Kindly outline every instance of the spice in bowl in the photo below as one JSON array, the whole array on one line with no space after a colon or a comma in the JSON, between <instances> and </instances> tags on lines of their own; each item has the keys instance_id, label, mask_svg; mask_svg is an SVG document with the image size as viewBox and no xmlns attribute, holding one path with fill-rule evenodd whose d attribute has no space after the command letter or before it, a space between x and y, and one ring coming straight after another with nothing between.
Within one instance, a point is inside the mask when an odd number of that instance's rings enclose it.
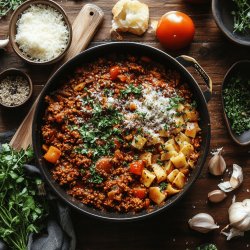
<instances>
[{"instance_id":1,"label":"spice in bowl","mask_svg":"<svg viewBox=\"0 0 250 250\"><path fill-rule=\"evenodd\" d=\"M60 56L66 49L68 45L70 38L70 33L69 28L65 22L63 15L54 8L47 5L39 4L35 5L35 4L31 6L23 12L17 22L17 27L16 32L15 41L24 55L34 62L47 62L52 60Z\"/></svg>"},{"instance_id":2,"label":"spice in bowl","mask_svg":"<svg viewBox=\"0 0 250 250\"><path fill-rule=\"evenodd\" d=\"M18 106L24 103L29 97L31 91L30 86L30 85L27 79L20 75L14 75L12 76L8 75L0 81L0 102L3 106L12 107Z\"/></svg>"},{"instance_id":3,"label":"spice in bowl","mask_svg":"<svg viewBox=\"0 0 250 250\"><path fill-rule=\"evenodd\" d=\"M232 130L238 135L239 135L246 131L250 129L250 81L248 77L243 77L239 75L231 77L226 87L223 91L223 95L225 110L226 114L230 121Z\"/></svg>"}]
</instances>

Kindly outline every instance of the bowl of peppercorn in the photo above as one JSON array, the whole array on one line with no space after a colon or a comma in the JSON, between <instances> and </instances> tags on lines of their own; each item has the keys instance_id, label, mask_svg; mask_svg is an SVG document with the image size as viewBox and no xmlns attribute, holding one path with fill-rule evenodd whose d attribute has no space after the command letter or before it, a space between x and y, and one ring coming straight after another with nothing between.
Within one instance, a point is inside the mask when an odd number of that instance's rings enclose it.
<instances>
[{"instance_id":1,"label":"bowl of peppercorn","mask_svg":"<svg viewBox=\"0 0 250 250\"><path fill-rule=\"evenodd\" d=\"M250 71L249 73L250 65L250 60L245 60L234 63L228 71L226 75L222 84L222 105L224 112L224 116L225 120L229 133L232 138L237 144L241 146L245 146L250 145Z\"/></svg>"},{"instance_id":2,"label":"bowl of peppercorn","mask_svg":"<svg viewBox=\"0 0 250 250\"><path fill-rule=\"evenodd\" d=\"M25 104L29 100L31 96L33 91L33 87L32 82L30 78L26 73L22 71L17 69L12 68L4 71L0 73L0 105L7 108L16 108L21 106Z\"/></svg>"}]
</instances>

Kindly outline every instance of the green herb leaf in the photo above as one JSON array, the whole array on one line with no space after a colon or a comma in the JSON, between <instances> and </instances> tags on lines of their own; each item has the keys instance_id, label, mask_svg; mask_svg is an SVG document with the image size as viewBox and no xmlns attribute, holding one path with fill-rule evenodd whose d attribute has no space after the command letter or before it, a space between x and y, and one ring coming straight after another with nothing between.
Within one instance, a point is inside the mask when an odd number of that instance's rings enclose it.
<instances>
[{"instance_id":1,"label":"green herb leaf","mask_svg":"<svg viewBox=\"0 0 250 250\"><path fill-rule=\"evenodd\" d=\"M121 96L125 97L131 94L132 94L137 97L140 97L142 93L142 88L141 86L137 87L132 84L131 84L124 90L123 90L120 92Z\"/></svg>"}]
</instances>

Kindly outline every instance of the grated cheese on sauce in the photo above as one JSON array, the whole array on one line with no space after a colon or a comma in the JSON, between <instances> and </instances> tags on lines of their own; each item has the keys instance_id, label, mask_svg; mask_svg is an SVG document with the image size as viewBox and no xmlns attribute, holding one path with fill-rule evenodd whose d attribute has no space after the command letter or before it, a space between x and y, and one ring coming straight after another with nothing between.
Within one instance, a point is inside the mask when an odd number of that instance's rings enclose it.
<instances>
[{"instance_id":1,"label":"grated cheese on sauce","mask_svg":"<svg viewBox=\"0 0 250 250\"><path fill-rule=\"evenodd\" d=\"M150 87L142 89L142 98L139 100L136 99L132 101L136 106L136 113L143 116L143 119L135 119L135 112L128 112L125 115L125 119L124 124L125 122L126 127L131 128L137 126L142 126L144 131L154 137L160 136L154 132L158 132L163 128L165 124L173 122L172 118L176 113L176 109L167 109L170 105L170 98L166 97L159 91L157 91Z\"/></svg>"},{"instance_id":2,"label":"grated cheese on sauce","mask_svg":"<svg viewBox=\"0 0 250 250\"><path fill-rule=\"evenodd\" d=\"M59 56L65 49L68 43L69 39L69 31L63 19L63 17L58 11L51 7L44 5L39 4L37 5L32 5L25 11L23 13L20 18L17 22L17 32L15 40L22 52L32 60L37 61L44 62L49 61Z\"/></svg>"}]
</instances>

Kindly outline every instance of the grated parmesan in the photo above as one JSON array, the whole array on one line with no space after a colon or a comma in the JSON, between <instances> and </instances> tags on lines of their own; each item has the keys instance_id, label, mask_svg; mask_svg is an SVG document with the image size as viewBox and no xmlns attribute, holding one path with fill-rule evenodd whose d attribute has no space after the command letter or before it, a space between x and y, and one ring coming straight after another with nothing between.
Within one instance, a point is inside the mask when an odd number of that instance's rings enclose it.
<instances>
[{"instance_id":1,"label":"grated parmesan","mask_svg":"<svg viewBox=\"0 0 250 250\"><path fill-rule=\"evenodd\" d=\"M25 11L23 13L20 18L17 22L17 32L15 40L22 52L32 60L37 61L44 62L49 61L57 57L65 50L69 40L69 31L63 19L63 16L58 11L51 7L44 5L39 4L37 5L32 5Z\"/></svg>"},{"instance_id":2,"label":"grated parmesan","mask_svg":"<svg viewBox=\"0 0 250 250\"><path fill-rule=\"evenodd\" d=\"M162 92L153 89L148 87L143 89L142 94L142 98L139 100L133 100L133 102L136 106L136 112L144 115L144 120L138 120L134 119L135 115L135 112L129 112L125 114L125 118L124 124L125 122L126 127L131 128L137 126L142 126L144 131L154 137L158 137L157 132L163 128L165 123L170 123L173 121L173 117L176 113L176 109L167 109L170 105L170 98L163 96Z\"/></svg>"}]
</instances>

